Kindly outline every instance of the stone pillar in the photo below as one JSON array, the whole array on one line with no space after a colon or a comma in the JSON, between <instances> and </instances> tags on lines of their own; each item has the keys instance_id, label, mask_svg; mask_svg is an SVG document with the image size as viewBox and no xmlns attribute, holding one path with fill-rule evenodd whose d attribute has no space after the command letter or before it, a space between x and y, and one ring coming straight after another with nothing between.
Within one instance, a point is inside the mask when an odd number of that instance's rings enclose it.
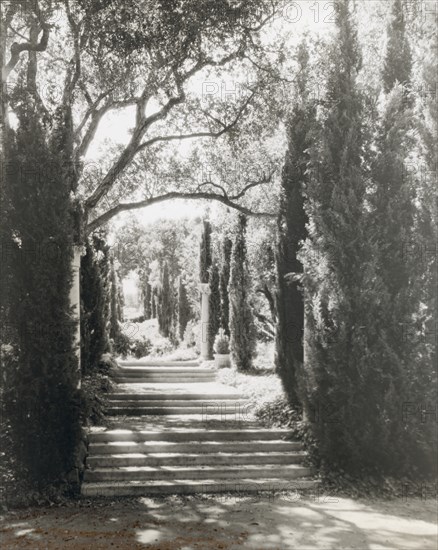
<instances>
[{"instance_id":1,"label":"stone pillar","mask_svg":"<svg viewBox=\"0 0 438 550\"><path fill-rule=\"evenodd\" d=\"M80 345L80 267L82 251L82 247L74 246L74 251L72 263L72 285L70 291L70 305L74 308L72 314L75 327L75 335L74 344L76 346L76 352L78 360L79 372L79 376L78 387L80 387L81 381L81 368Z\"/></svg>"},{"instance_id":2,"label":"stone pillar","mask_svg":"<svg viewBox=\"0 0 438 550\"><path fill-rule=\"evenodd\" d=\"M209 328L209 297L211 293L211 289L208 283L199 283L199 289L201 293L201 317L200 344L201 360L207 360L211 359L209 352L208 338Z\"/></svg>"}]
</instances>

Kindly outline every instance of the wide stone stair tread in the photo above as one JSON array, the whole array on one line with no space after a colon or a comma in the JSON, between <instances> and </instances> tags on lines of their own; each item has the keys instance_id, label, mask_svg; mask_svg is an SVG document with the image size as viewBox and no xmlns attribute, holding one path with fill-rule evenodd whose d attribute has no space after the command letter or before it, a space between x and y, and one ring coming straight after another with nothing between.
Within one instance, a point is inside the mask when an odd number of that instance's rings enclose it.
<instances>
[{"instance_id":1,"label":"wide stone stair tread","mask_svg":"<svg viewBox=\"0 0 438 550\"><path fill-rule=\"evenodd\" d=\"M297 442L292 442L288 443L280 440L279 441L227 442L208 442L201 445L197 442L170 442L166 441L148 442L137 442L123 441L96 443L90 444L90 450L94 455L109 454L132 453L155 453L160 452L199 453L207 455L208 454L222 452L235 453L256 452L261 450L265 452L289 452L302 450L302 445Z\"/></svg>"},{"instance_id":2,"label":"wide stone stair tread","mask_svg":"<svg viewBox=\"0 0 438 550\"><path fill-rule=\"evenodd\" d=\"M134 401L151 400L166 401L185 400L189 401L216 400L235 400L244 399L243 395L235 393L189 393L160 393L156 392L144 393L130 393L127 392L123 393L112 393L107 396L109 402L120 401Z\"/></svg>"},{"instance_id":3,"label":"wide stone stair tread","mask_svg":"<svg viewBox=\"0 0 438 550\"><path fill-rule=\"evenodd\" d=\"M217 479L227 479L245 477L257 478L262 477L289 478L304 477L310 475L310 468L297 464L290 464L286 465L276 464L246 464L241 466L213 465L182 466L178 465L144 466L130 466L102 468L96 468L85 471L85 479L89 481L97 481L134 479L176 479L180 478L187 479L202 479L206 478Z\"/></svg>"},{"instance_id":4,"label":"wide stone stair tread","mask_svg":"<svg viewBox=\"0 0 438 550\"><path fill-rule=\"evenodd\" d=\"M204 465L211 465L226 464L230 465L257 464L291 464L302 461L308 455L303 451L297 451L293 452L264 452L242 453L228 453L224 452L214 453L183 453L179 452L169 453L131 453L104 455L95 455L88 460L88 466L92 468L96 466L105 468L116 466L156 466L165 464L170 465L193 465L197 464Z\"/></svg>"},{"instance_id":5,"label":"wide stone stair tread","mask_svg":"<svg viewBox=\"0 0 438 550\"><path fill-rule=\"evenodd\" d=\"M135 367L139 366L164 367L172 367L176 366L185 367L194 367L205 368L197 361L177 361L149 360L119 360L117 364L121 367Z\"/></svg>"},{"instance_id":6,"label":"wide stone stair tread","mask_svg":"<svg viewBox=\"0 0 438 550\"><path fill-rule=\"evenodd\" d=\"M318 489L319 484L318 480L304 479L294 479L286 480L279 478L260 478L255 481L250 478L242 478L238 480L227 480L205 479L201 480L181 479L164 480L156 481L132 480L121 482L114 481L106 482L92 482L84 484L82 492L83 496L124 496L147 495L174 494L236 493L240 495L258 493L264 491L272 492L272 491L289 493L289 498L296 500L296 491L310 491Z\"/></svg>"},{"instance_id":7,"label":"wide stone stair tread","mask_svg":"<svg viewBox=\"0 0 438 550\"><path fill-rule=\"evenodd\" d=\"M277 429L267 430L258 430L254 429L242 430L214 430L192 429L187 429L171 430L163 435L163 431L141 430L119 429L107 430L100 432L90 433L90 442L103 441L159 441L164 439L168 441L214 441L233 440L242 441L255 440L259 441L266 440L275 440L284 438L291 433L287 430L281 430Z\"/></svg>"}]
</instances>

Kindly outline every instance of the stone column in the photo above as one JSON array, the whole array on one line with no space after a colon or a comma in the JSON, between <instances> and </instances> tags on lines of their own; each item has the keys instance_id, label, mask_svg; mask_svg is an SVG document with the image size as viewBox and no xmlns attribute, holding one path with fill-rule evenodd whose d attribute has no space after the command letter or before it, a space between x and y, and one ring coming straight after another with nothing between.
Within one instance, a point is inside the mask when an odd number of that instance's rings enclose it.
<instances>
[{"instance_id":1,"label":"stone column","mask_svg":"<svg viewBox=\"0 0 438 550\"><path fill-rule=\"evenodd\" d=\"M211 359L209 352L208 338L209 328L209 297L211 293L211 289L208 283L199 283L199 289L201 293L201 317L200 344L201 360L207 360Z\"/></svg>"},{"instance_id":2,"label":"stone column","mask_svg":"<svg viewBox=\"0 0 438 550\"><path fill-rule=\"evenodd\" d=\"M81 384L81 368L80 345L80 267L82 252L82 247L74 246L74 252L72 262L72 285L70 291L70 304L73 308L72 318L75 326L75 335L74 344L76 346L76 352L78 360L79 371L78 376L79 374L78 388Z\"/></svg>"}]
</instances>

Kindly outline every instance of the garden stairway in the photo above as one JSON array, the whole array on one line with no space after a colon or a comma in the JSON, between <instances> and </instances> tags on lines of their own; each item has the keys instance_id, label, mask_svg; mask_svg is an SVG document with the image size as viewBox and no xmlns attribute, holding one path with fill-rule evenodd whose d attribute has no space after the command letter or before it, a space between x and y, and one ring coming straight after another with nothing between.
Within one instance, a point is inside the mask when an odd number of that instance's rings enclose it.
<instances>
[{"instance_id":1,"label":"garden stairway","mask_svg":"<svg viewBox=\"0 0 438 550\"><path fill-rule=\"evenodd\" d=\"M310 470L305 464L306 455L300 442L288 440L288 430L261 428L253 417L249 403L232 388L216 382L215 369L203 367L194 362L137 362L121 362L116 376L117 390L109 396L108 416L112 426L108 428L92 428L89 435L90 443L82 494L88 496L118 496L228 492L250 493L262 490L277 491L290 491L313 488L317 483L310 478Z\"/></svg>"}]
</instances>

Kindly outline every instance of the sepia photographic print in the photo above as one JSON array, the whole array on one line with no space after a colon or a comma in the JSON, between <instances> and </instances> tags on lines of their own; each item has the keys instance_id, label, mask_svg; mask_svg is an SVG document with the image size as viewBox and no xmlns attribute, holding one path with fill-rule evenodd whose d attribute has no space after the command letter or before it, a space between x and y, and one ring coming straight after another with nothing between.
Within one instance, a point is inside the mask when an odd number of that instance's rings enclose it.
<instances>
[{"instance_id":1,"label":"sepia photographic print","mask_svg":"<svg viewBox=\"0 0 438 550\"><path fill-rule=\"evenodd\" d=\"M437 136L438 0L0 0L0 544L3 550L438 550L437 436L438 153Z\"/></svg>"}]
</instances>

